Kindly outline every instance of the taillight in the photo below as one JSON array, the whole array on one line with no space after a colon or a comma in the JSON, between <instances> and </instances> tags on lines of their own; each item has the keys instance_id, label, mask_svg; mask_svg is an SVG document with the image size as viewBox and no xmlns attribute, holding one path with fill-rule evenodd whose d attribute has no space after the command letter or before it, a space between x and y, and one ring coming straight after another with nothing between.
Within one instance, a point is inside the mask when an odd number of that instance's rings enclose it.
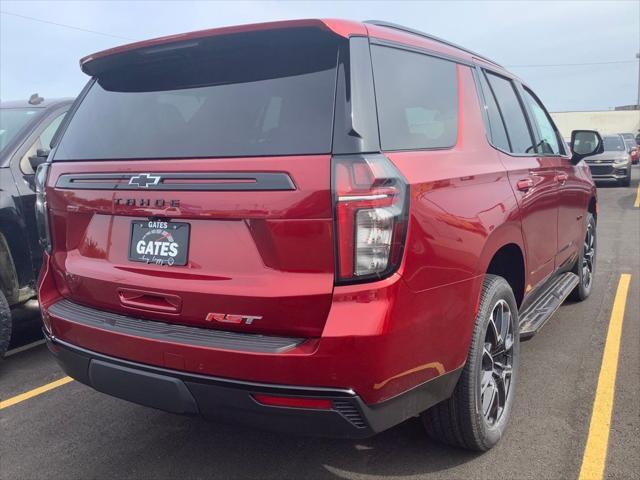
<instances>
[{"instance_id":1,"label":"taillight","mask_svg":"<svg viewBox=\"0 0 640 480\"><path fill-rule=\"evenodd\" d=\"M389 275L397 269L401 260L407 226L408 194L407 186L402 176L388 159L382 155L333 156L333 188L336 221L337 269L337 283L363 281L379 279Z\"/></svg>"},{"instance_id":2,"label":"taillight","mask_svg":"<svg viewBox=\"0 0 640 480\"><path fill-rule=\"evenodd\" d=\"M51 253L51 239L46 197L45 188L47 177L48 175L49 163L43 163L37 167L35 176L36 198L35 206L36 220L40 244L47 253Z\"/></svg>"}]
</instances>

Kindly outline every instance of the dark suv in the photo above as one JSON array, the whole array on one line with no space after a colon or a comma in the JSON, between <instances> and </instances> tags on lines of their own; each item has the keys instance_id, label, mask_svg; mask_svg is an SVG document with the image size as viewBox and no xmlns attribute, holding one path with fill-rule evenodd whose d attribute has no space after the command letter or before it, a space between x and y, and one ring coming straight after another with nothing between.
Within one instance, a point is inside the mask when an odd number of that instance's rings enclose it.
<instances>
[{"instance_id":1,"label":"dark suv","mask_svg":"<svg viewBox=\"0 0 640 480\"><path fill-rule=\"evenodd\" d=\"M46 100L36 94L29 101L13 102L4 102L0 104L0 358L5 352L9 343L12 329L11 308L35 297L36 278L42 262L42 248L38 242L34 208L35 200L34 168L46 160L50 143L58 127L71 104L72 100L68 99L56 100Z\"/></svg>"},{"instance_id":2,"label":"dark suv","mask_svg":"<svg viewBox=\"0 0 640 480\"><path fill-rule=\"evenodd\" d=\"M300 433L364 438L420 414L430 434L448 443L479 450L487 450L501 438L512 406L518 371L520 338L533 336L569 294L584 300L592 290L596 243L597 192L582 157L603 150L597 132L572 132L580 152L569 153L548 113L533 91L494 61L426 34L379 22L302 20L216 29L141 42L94 54L80 62L91 79L74 105L47 163L38 170L39 217L46 254L38 288L49 347L68 375L103 392L154 408Z\"/></svg>"}]
</instances>

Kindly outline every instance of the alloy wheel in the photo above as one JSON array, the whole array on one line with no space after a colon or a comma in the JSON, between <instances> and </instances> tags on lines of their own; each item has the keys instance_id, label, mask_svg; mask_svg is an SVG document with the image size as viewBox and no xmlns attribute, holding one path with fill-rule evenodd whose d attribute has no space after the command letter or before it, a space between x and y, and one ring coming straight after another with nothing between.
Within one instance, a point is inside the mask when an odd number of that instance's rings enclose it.
<instances>
[{"instance_id":1,"label":"alloy wheel","mask_svg":"<svg viewBox=\"0 0 640 480\"><path fill-rule=\"evenodd\" d=\"M583 286L587 290L590 288L593 278L595 254L595 238L593 230L593 227L590 223L587 228L583 248L582 275Z\"/></svg>"},{"instance_id":2,"label":"alloy wheel","mask_svg":"<svg viewBox=\"0 0 640 480\"><path fill-rule=\"evenodd\" d=\"M495 425L502 417L509 397L513 370L514 320L510 307L505 300L499 299L492 310L485 336L482 358L480 389L480 404L485 422L490 426Z\"/></svg>"}]
</instances>

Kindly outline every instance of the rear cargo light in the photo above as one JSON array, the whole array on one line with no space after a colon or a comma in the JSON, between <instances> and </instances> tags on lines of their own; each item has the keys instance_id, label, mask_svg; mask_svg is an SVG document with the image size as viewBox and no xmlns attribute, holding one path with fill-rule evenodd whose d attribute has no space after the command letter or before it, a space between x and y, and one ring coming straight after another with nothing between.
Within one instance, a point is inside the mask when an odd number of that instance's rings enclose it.
<instances>
[{"instance_id":1,"label":"rear cargo light","mask_svg":"<svg viewBox=\"0 0 640 480\"><path fill-rule=\"evenodd\" d=\"M253 398L259 403L264 405L271 406L298 408L319 409L328 410L332 409L332 404L331 400L325 399L304 398L298 397L284 397L259 394L252 394Z\"/></svg>"},{"instance_id":2,"label":"rear cargo light","mask_svg":"<svg viewBox=\"0 0 640 480\"><path fill-rule=\"evenodd\" d=\"M47 209L46 192L46 182L50 163L44 163L39 165L36 171L35 178L36 197L35 208L36 220L39 239L40 244L45 251L50 254L52 247L49 221Z\"/></svg>"},{"instance_id":3,"label":"rear cargo light","mask_svg":"<svg viewBox=\"0 0 640 480\"><path fill-rule=\"evenodd\" d=\"M392 163L383 155L356 156L337 156L333 158L333 189L335 205L337 257L337 283L347 283L379 279L387 276L397 269L401 259L407 224L408 199L406 183Z\"/></svg>"}]
</instances>

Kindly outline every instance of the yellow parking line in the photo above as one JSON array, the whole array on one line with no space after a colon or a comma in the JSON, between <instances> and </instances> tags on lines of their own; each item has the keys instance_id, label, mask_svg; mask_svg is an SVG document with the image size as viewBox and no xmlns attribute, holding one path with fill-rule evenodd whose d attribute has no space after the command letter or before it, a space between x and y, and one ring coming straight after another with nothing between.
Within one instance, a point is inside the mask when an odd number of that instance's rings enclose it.
<instances>
[{"instance_id":1,"label":"yellow parking line","mask_svg":"<svg viewBox=\"0 0 640 480\"><path fill-rule=\"evenodd\" d=\"M615 386L622 329L626 301L631 275L627 274L622 274L619 281L611 315L595 397L589 431L580 473L579 480L599 480L603 478L607 454L608 444L615 390Z\"/></svg>"},{"instance_id":2,"label":"yellow parking line","mask_svg":"<svg viewBox=\"0 0 640 480\"><path fill-rule=\"evenodd\" d=\"M637 191L637 193L634 205L635 208L640 208L640 183L639 183Z\"/></svg>"},{"instance_id":3,"label":"yellow parking line","mask_svg":"<svg viewBox=\"0 0 640 480\"><path fill-rule=\"evenodd\" d=\"M66 376L58 380L34 389L0 402L0 410L6 408L24 401L58 387L73 381L71 377Z\"/></svg>"}]
</instances>

